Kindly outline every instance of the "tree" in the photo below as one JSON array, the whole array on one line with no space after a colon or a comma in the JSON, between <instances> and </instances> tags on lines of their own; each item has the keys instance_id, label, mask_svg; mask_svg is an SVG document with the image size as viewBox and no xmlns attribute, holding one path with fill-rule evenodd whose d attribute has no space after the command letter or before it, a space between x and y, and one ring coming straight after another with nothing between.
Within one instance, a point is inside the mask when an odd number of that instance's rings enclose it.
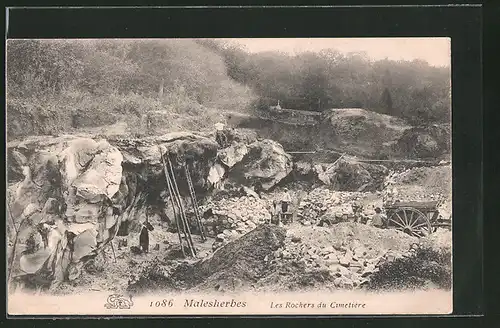
<instances>
[{"instance_id":1,"label":"tree","mask_svg":"<svg viewBox=\"0 0 500 328\"><path fill-rule=\"evenodd\" d=\"M82 74L83 64L82 58L85 52L84 46L76 41L60 40L9 40L7 44L7 57L8 67L7 71L9 92L14 91L14 96L31 96L26 93L40 93L45 94L49 93L54 94L59 92L64 88L68 88L76 84ZM32 86L31 83L37 84Z\"/></svg>"},{"instance_id":2,"label":"tree","mask_svg":"<svg viewBox=\"0 0 500 328\"><path fill-rule=\"evenodd\" d=\"M388 88L385 88L382 94L381 99L382 106L383 110L382 113L390 115L394 115L394 111L393 107L392 98Z\"/></svg>"}]
</instances>

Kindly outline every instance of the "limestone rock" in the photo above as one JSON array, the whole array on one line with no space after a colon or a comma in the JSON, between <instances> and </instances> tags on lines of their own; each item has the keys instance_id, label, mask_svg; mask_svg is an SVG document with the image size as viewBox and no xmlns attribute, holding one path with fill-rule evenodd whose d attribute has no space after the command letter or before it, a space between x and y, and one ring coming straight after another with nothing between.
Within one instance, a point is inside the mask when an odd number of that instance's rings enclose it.
<instances>
[{"instance_id":1,"label":"limestone rock","mask_svg":"<svg viewBox=\"0 0 500 328\"><path fill-rule=\"evenodd\" d=\"M350 265L350 263L351 259L346 256L342 256L339 260L339 261L341 265L346 267Z\"/></svg>"},{"instance_id":2,"label":"limestone rock","mask_svg":"<svg viewBox=\"0 0 500 328\"><path fill-rule=\"evenodd\" d=\"M243 159L245 155L250 151L246 144L239 143L235 143L230 146L218 151L218 157L222 163L226 165L229 168L231 168Z\"/></svg>"},{"instance_id":3,"label":"limestone rock","mask_svg":"<svg viewBox=\"0 0 500 328\"><path fill-rule=\"evenodd\" d=\"M292 160L290 155L286 153L280 144L271 140L265 140L254 142L248 146L248 152L241 161L234 166L230 173L230 177L236 181L243 184L252 185L256 182L261 182L263 190L268 190L279 182L291 172L292 168Z\"/></svg>"}]
</instances>

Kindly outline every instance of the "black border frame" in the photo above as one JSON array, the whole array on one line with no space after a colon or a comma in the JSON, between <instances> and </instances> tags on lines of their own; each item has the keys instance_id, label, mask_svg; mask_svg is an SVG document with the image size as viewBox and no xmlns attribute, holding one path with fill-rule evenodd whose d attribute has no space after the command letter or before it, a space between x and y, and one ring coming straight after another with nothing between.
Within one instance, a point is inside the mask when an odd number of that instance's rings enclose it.
<instances>
[{"instance_id":1,"label":"black border frame","mask_svg":"<svg viewBox=\"0 0 500 328\"><path fill-rule=\"evenodd\" d=\"M483 144L481 47L482 9L479 5L394 7L356 7L286 8L281 7L221 8L83 8L79 9L69 8L56 9L52 8L12 8L8 10L8 22L6 38L147 38L172 37L384 37L439 36L452 38L453 167L454 225L453 229L454 251L453 265L454 269L454 315L479 315L483 314L482 211L483 188L482 183L482 148ZM337 318L341 316L303 316ZM86 316L70 316L77 318L89 318ZM132 316L137 317L158 318L149 316ZM350 317L372 317L359 315ZM173 318L186 316L169 316Z\"/></svg>"}]
</instances>

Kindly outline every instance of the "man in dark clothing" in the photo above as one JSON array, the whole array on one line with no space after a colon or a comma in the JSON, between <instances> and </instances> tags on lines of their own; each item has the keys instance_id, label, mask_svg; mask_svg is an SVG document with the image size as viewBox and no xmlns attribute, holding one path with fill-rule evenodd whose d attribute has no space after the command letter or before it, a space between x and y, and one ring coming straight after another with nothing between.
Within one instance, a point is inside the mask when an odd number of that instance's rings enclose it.
<instances>
[{"instance_id":1,"label":"man in dark clothing","mask_svg":"<svg viewBox=\"0 0 500 328\"><path fill-rule=\"evenodd\" d=\"M219 145L221 148L225 148L227 145L227 139L225 134L224 131L221 130L216 132L216 141Z\"/></svg>"},{"instance_id":2,"label":"man in dark clothing","mask_svg":"<svg viewBox=\"0 0 500 328\"><path fill-rule=\"evenodd\" d=\"M141 249L144 253L148 253L149 251L149 232L154 230L153 226L149 223L148 219L147 218L142 227L139 238L139 244Z\"/></svg>"}]
</instances>

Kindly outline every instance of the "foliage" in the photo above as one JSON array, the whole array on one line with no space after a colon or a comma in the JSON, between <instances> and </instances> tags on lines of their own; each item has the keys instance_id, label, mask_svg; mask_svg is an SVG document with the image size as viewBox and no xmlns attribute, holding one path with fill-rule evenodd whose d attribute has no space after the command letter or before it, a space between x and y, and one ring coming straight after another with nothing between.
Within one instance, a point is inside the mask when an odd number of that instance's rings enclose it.
<instances>
[{"instance_id":1,"label":"foliage","mask_svg":"<svg viewBox=\"0 0 500 328\"><path fill-rule=\"evenodd\" d=\"M34 134L48 134L89 127L124 122L129 126L129 132L161 133L171 129L190 129L203 128L221 118L219 114L227 110L243 112L250 108L253 97L252 90L236 82L228 76L223 58L218 54L191 40L9 40L7 44L7 117L10 137ZM144 116L162 116L155 131L149 130Z\"/></svg>"},{"instance_id":2,"label":"foliage","mask_svg":"<svg viewBox=\"0 0 500 328\"><path fill-rule=\"evenodd\" d=\"M370 288L375 289L409 289L426 287L430 283L439 288L447 289L451 288L451 254L449 250L443 249L436 250L431 248L421 247L416 249L410 256L397 259L391 262L387 262L381 266L379 271L374 273L370 278Z\"/></svg>"},{"instance_id":3,"label":"foliage","mask_svg":"<svg viewBox=\"0 0 500 328\"><path fill-rule=\"evenodd\" d=\"M358 107L405 118L412 124L431 122L450 122L450 68L433 67L422 61L370 61L364 53L343 54L331 49L315 53L307 52L290 55L278 51L274 52L250 53L227 42L203 39L199 40L178 39L167 40L8 40L7 45L7 113L13 116L8 122L17 126L9 129L9 136L58 132L93 124L102 125L125 120L144 132L144 128L136 118L149 113L164 112L169 118L166 128L197 128L192 123L194 119L207 122L202 127L213 122L209 117L229 111L248 113L256 109L265 110L279 101L282 108L321 111L331 108ZM35 122L36 117L43 117L45 112L51 113L44 123ZM75 122L74 115L87 118L84 123Z\"/></svg>"},{"instance_id":4,"label":"foliage","mask_svg":"<svg viewBox=\"0 0 500 328\"><path fill-rule=\"evenodd\" d=\"M422 60L406 61L394 61L390 60L370 61L364 53L343 54L330 49L315 53L308 52L291 55L278 52L271 52L248 54L241 49L211 42L211 48L216 49L224 56L229 76L241 83L252 87L260 97L260 107L265 108L280 101L282 107L296 109L320 111L331 108L359 107L391 115L402 117L414 124L420 124L424 122L449 122L451 103L451 73L449 67L434 67Z\"/></svg>"}]
</instances>

